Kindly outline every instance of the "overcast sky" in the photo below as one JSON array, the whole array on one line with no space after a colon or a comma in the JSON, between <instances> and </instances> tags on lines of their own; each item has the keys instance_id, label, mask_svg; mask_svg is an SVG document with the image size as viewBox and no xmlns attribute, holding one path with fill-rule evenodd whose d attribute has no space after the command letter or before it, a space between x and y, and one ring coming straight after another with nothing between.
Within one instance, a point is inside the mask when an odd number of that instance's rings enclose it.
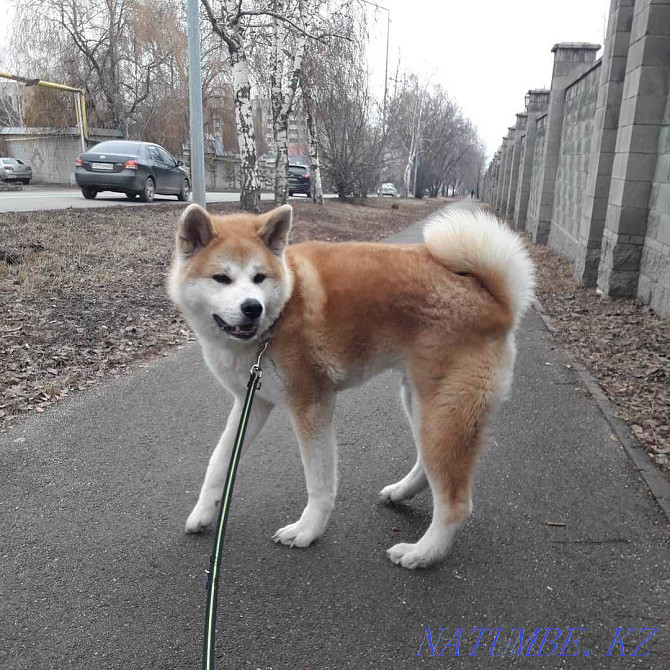
<instances>
[{"instance_id":1,"label":"overcast sky","mask_svg":"<svg viewBox=\"0 0 670 670\"><path fill-rule=\"evenodd\" d=\"M389 76L394 77L399 57L402 68L415 71L444 87L478 128L490 155L497 149L508 126L514 123L516 113L522 111L524 96L528 89L548 87L551 81L552 47L557 42L594 42L602 45L610 0L468 0L464 2L451 0L379 0L391 13ZM370 48L370 60L377 88L383 90L386 37L386 13L370 7L370 17L378 20L372 24L373 39ZM11 17L11 0L0 0L0 53L7 42Z\"/></svg>"},{"instance_id":2,"label":"overcast sky","mask_svg":"<svg viewBox=\"0 0 670 670\"><path fill-rule=\"evenodd\" d=\"M8 42L11 20L13 13L12 2L9 0L0 0L0 49L1 49L7 46Z\"/></svg>"},{"instance_id":3,"label":"overcast sky","mask_svg":"<svg viewBox=\"0 0 670 670\"><path fill-rule=\"evenodd\" d=\"M376 3L389 7L391 16L389 75L394 77L399 56L402 68L419 72L444 87L478 128L490 157L501 143L503 135L515 121L515 114L524 110L524 97L528 89L550 87L553 58L551 47L558 42L586 42L603 43L610 0L468 0L464 2L449 0L381 0ZM371 17L377 12L378 22L373 28L375 35L370 54L378 85L383 87L383 72L386 42L386 13L370 7Z\"/></svg>"}]
</instances>

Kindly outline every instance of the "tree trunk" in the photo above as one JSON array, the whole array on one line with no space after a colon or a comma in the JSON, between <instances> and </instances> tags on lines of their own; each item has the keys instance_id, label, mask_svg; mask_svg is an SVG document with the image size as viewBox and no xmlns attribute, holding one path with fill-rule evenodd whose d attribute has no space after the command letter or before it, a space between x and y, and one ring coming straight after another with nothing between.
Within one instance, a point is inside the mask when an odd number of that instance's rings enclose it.
<instances>
[{"instance_id":1,"label":"tree trunk","mask_svg":"<svg viewBox=\"0 0 670 670\"><path fill-rule=\"evenodd\" d=\"M245 52L241 49L230 49L230 58L232 69L237 132L241 163L241 184L240 205L243 210L255 212L260 212L260 183L258 172L257 156L253 118L253 111L250 96L249 70Z\"/></svg>"},{"instance_id":2,"label":"tree trunk","mask_svg":"<svg viewBox=\"0 0 670 670\"><path fill-rule=\"evenodd\" d=\"M295 97L300 76L306 43L306 35L300 35L292 58L290 74L285 93L282 89L281 74L283 70L281 66L282 50L275 46L274 71L271 80L272 87L273 125L276 146L275 181L275 200L277 205L287 204L288 198L288 129L289 119L293 111ZM275 28L274 33L276 41L282 39L282 31L278 25L279 21L275 19ZM281 41L276 43L281 47Z\"/></svg>"},{"instance_id":3,"label":"tree trunk","mask_svg":"<svg viewBox=\"0 0 670 670\"><path fill-rule=\"evenodd\" d=\"M125 118L123 100L121 99L118 45L118 38L116 26L116 3L112 0L107 0L108 22L108 35L109 49L108 53L109 63L109 68L107 74L107 98L111 107L110 111L114 128L123 131L125 139L128 137L127 119Z\"/></svg>"},{"instance_id":4,"label":"tree trunk","mask_svg":"<svg viewBox=\"0 0 670 670\"><path fill-rule=\"evenodd\" d=\"M309 147L310 165L312 176L312 201L319 205L323 205L323 191L320 166L317 135L311 108L306 96L304 96L307 121Z\"/></svg>"},{"instance_id":5,"label":"tree trunk","mask_svg":"<svg viewBox=\"0 0 670 670\"><path fill-rule=\"evenodd\" d=\"M410 152L406 166L403 175L404 191L404 197L408 197L410 191L411 173L412 173L413 159L412 152Z\"/></svg>"},{"instance_id":6,"label":"tree trunk","mask_svg":"<svg viewBox=\"0 0 670 670\"><path fill-rule=\"evenodd\" d=\"M287 203L288 197L288 117L281 128L275 128L276 159L275 162L275 175L274 192L276 205L282 205Z\"/></svg>"}]
</instances>

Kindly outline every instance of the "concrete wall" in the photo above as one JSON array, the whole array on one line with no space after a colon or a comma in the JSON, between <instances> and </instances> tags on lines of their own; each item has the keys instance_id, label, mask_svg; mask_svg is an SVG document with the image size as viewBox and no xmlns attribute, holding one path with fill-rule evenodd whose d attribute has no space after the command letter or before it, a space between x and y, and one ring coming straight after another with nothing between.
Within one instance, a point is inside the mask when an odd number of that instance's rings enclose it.
<instances>
[{"instance_id":1,"label":"concrete wall","mask_svg":"<svg viewBox=\"0 0 670 670\"><path fill-rule=\"evenodd\" d=\"M528 230L534 242L550 245L573 261L575 278L589 287L597 285L604 295L639 298L661 314L670 317L670 0L612 0L602 60L595 64L597 44L563 43L553 46L554 62L547 114L540 113L531 101L541 92L531 89L525 99L527 118L525 130L519 127L517 114L516 134L508 132L487 171L485 197L514 228ZM527 194L527 209L523 211L524 190Z\"/></svg>"},{"instance_id":2,"label":"concrete wall","mask_svg":"<svg viewBox=\"0 0 670 670\"><path fill-rule=\"evenodd\" d=\"M509 188L507 196L507 206L505 216L510 219L514 217L519 173L522 140L526 133L527 119L527 112L517 114L516 123L513 132L513 140L510 173L510 179Z\"/></svg>"},{"instance_id":3,"label":"concrete wall","mask_svg":"<svg viewBox=\"0 0 670 670\"><path fill-rule=\"evenodd\" d=\"M670 95L668 95L664 117L658 140L658 158L651 190L648 223L641 258L639 279L637 291L639 297L660 313L665 312L670 304Z\"/></svg>"},{"instance_id":4,"label":"concrete wall","mask_svg":"<svg viewBox=\"0 0 670 670\"><path fill-rule=\"evenodd\" d=\"M5 145L8 156L22 160L33 169L33 182L48 184L74 184L74 172L75 160L82 152L79 132L76 128L66 129L55 133L53 129L29 128L1 128L0 139ZM123 136L120 132L100 129L90 129L88 147L106 139Z\"/></svg>"},{"instance_id":5,"label":"concrete wall","mask_svg":"<svg viewBox=\"0 0 670 670\"><path fill-rule=\"evenodd\" d=\"M550 91L541 89L528 90L525 100L526 111L522 131L518 172L517 188L513 218L517 230L524 230L526 226L533 173L539 175L540 161L545 146L541 145L539 155L536 163L535 149L536 145L537 119L541 116L546 115L550 97Z\"/></svg>"},{"instance_id":6,"label":"concrete wall","mask_svg":"<svg viewBox=\"0 0 670 670\"><path fill-rule=\"evenodd\" d=\"M596 286L600 259L603 234L608 205L609 193L619 123L619 119L635 0L611 0L610 14L600 70L600 78L586 188L583 199L582 216L579 232L579 247L575 263L575 277L586 286Z\"/></svg>"},{"instance_id":7,"label":"concrete wall","mask_svg":"<svg viewBox=\"0 0 670 670\"><path fill-rule=\"evenodd\" d=\"M578 232L582 211L583 197L586 187L600 72L601 63L599 62L567 88L565 92L565 104L558 166L556 176L553 207L548 242L549 246L568 256L572 261L577 258L579 245Z\"/></svg>"},{"instance_id":8,"label":"concrete wall","mask_svg":"<svg viewBox=\"0 0 670 670\"><path fill-rule=\"evenodd\" d=\"M537 118L536 123L536 132L535 145L533 151L533 158L529 197L527 224L527 228L532 234L536 233L537 225L540 215L542 187L541 179L542 171L542 162L545 150L546 128L547 115L545 114Z\"/></svg>"},{"instance_id":9,"label":"concrete wall","mask_svg":"<svg viewBox=\"0 0 670 670\"><path fill-rule=\"evenodd\" d=\"M238 191L241 187L241 163L238 152L226 152L222 155L215 155L205 152L205 185L207 191ZM260 182L262 190L274 190L274 162L268 162L260 158L258 165ZM184 146L182 156L186 169L190 171L190 152L188 146Z\"/></svg>"},{"instance_id":10,"label":"concrete wall","mask_svg":"<svg viewBox=\"0 0 670 670\"><path fill-rule=\"evenodd\" d=\"M527 134L525 131L521 137L519 155L519 173L516 194L514 202L514 218L517 223L517 229L523 229L525 222L525 212L523 215L523 224L520 220L522 213L524 195L526 199L526 212L529 193L530 180L528 180L528 186L524 194L523 181L523 169L526 159L526 152Z\"/></svg>"}]
</instances>

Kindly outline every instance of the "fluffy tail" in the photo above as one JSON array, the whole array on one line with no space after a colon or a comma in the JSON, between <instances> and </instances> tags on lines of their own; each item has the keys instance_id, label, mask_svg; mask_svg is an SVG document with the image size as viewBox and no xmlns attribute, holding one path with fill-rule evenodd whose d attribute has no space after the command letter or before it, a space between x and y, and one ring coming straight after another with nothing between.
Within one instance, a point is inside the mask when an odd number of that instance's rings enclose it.
<instances>
[{"instance_id":1,"label":"fluffy tail","mask_svg":"<svg viewBox=\"0 0 670 670\"><path fill-rule=\"evenodd\" d=\"M451 206L442 211L428 221L424 228L425 243L430 253L452 271L459 273L469 273L477 277L489 292L512 312L516 325L533 298L536 272L521 238L491 213L480 209L468 209L456 206Z\"/></svg>"}]
</instances>

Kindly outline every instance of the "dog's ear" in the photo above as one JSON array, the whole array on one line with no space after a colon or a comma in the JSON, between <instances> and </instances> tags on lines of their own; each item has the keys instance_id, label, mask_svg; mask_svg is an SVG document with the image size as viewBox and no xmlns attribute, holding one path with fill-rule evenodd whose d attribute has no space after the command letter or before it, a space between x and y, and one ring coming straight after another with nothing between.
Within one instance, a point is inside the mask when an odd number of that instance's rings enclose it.
<instances>
[{"instance_id":1,"label":"dog's ear","mask_svg":"<svg viewBox=\"0 0 670 670\"><path fill-rule=\"evenodd\" d=\"M210 217L206 210L197 204L192 204L184 210L179 220L177 231L177 244L180 252L186 256L191 256L204 247L214 238L215 234Z\"/></svg>"},{"instance_id":2,"label":"dog's ear","mask_svg":"<svg viewBox=\"0 0 670 670\"><path fill-rule=\"evenodd\" d=\"M270 211L266 214L260 217L258 233L263 242L269 247L271 251L277 255L281 256L288 242L288 237L292 223L292 207L289 205L284 205Z\"/></svg>"}]
</instances>

